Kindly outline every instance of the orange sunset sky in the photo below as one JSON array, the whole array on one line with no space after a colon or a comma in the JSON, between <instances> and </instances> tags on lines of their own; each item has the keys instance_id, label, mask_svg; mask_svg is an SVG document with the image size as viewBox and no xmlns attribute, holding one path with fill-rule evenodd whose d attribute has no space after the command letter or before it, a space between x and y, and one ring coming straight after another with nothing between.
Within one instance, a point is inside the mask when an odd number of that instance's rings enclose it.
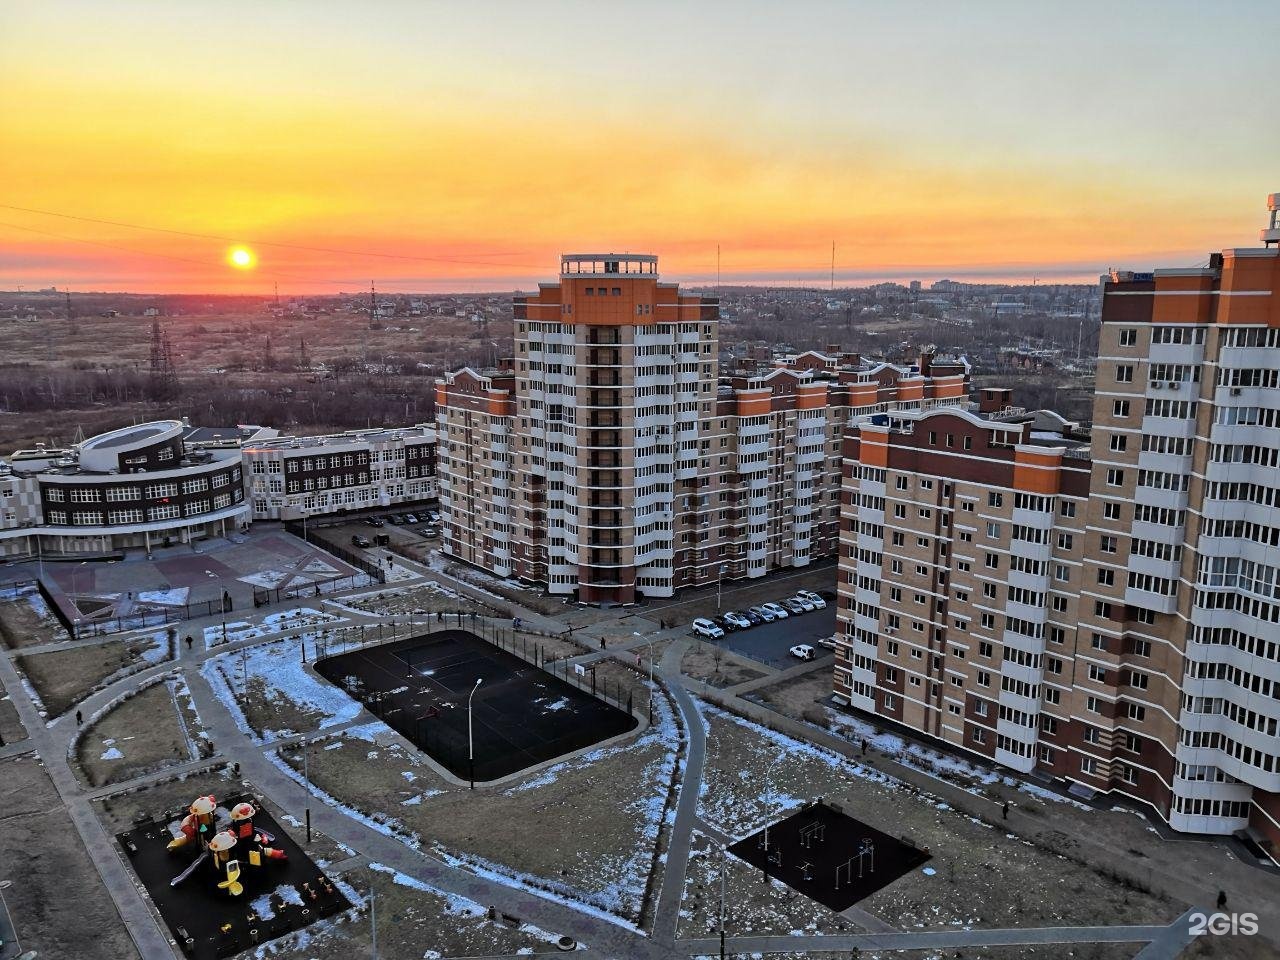
<instances>
[{"instance_id":1,"label":"orange sunset sky","mask_svg":"<svg viewBox=\"0 0 1280 960\"><path fill-rule=\"evenodd\" d=\"M44 1L0 6L0 290L48 286L103 290L308 293L367 287L430 291L526 288L554 274L560 250L610 249L658 252L665 278L712 283L719 243L724 282L826 284L834 240L838 282L915 278L1092 280L1109 266L1195 265L1218 247L1255 244L1266 192L1280 189L1277 85L1268 81L1275 8L1265 3L665 3L123 2ZM254 269L234 270L226 254L238 242L256 254Z\"/></svg>"}]
</instances>

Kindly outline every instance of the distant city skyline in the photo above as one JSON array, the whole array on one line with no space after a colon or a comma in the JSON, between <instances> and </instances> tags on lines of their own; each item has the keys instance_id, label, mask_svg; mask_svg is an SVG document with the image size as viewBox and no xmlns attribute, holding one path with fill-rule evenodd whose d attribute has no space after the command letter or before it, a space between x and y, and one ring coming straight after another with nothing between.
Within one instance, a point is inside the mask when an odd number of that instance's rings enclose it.
<instances>
[{"instance_id":1,"label":"distant city skyline","mask_svg":"<svg viewBox=\"0 0 1280 960\"><path fill-rule=\"evenodd\" d=\"M1092 282L1109 267L1194 266L1214 244L1253 245L1275 177L1277 90L1256 78L1271 55L1268 5L1246 1L1214 8L1188 3L1025 5L863 4L766 4L474 5L201 2L96 4L59 0L0 12L0 288L213 293L324 294L367 288L441 293L533 289L567 249L656 252L665 279L702 286L722 283L828 286L834 241L836 285L892 280ZM227 257L242 244L256 259L240 270Z\"/></svg>"}]
</instances>

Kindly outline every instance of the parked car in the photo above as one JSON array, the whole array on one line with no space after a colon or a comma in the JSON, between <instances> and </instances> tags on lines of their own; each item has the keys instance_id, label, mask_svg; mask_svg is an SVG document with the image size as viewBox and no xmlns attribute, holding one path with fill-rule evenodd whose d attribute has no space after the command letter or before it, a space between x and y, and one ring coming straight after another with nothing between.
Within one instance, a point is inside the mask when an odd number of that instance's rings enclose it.
<instances>
[{"instance_id":1,"label":"parked car","mask_svg":"<svg viewBox=\"0 0 1280 960\"><path fill-rule=\"evenodd\" d=\"M376 517L371 517L366 522L370 525L376 527L381 527L385 526L385 522L382 518Z\"/></svg>"},{"instance_id":2,"label":"parked car","mask_svg":"<svg viewBox=\"0 0 1280 960\"><path fill-rule=\"evenodd\" d=\"M790 598L790 601L799 604L805 613L817 609L816 605L810 600L802 595L798 594Z\"/></svg>"},{"instance_id":3,"label":"parked car","mask_svg":"<svg viewBox=\"0 0 1280 960\"><path fill-rule=\"evenodd\" d=\"M766 611L772 614L775 620L785 619L790 616L789 611L780 604L772 602L768 602L761 605L761 610Z\"/></svg>"},{"instance_id":4,"label":"parked car","mask_svg":"<svg viewBox=\"0 0 1280 960\"><path fill-rule=\"evenodd\" d=\"M351 540L352 545L362 548L368 548L373 546L372 542L366 537L359 535L353 535Z\"/></svg>"},{"instance_id":5,"label":"parked car","mask_svg":"<svg viewBox=\"0 0 1280 960\"><path fill-rule=\"evenodd\" d=\"M404 522L408 524L416 524L419 522L419 518L415 514L409 513L404 515Z\"/></svg>"},{"instance_id":6,"label":"parked car","mask_svg":"<svg viewBox=\"0 0 1280 960\"><path fill-rule=\"evenodd\" d=\"M749 608L741 613L747 619L748 619L752 625L756 625L765 622L763 615L754 608Z\"/></svg>"},{"instance_id":7,"label":"parked car","mask_svg":"<svg viewBox=\"0 0 1280 960\"><path fill-rule=\"evenodd\" d=\"M427 512L428 519L433 523L440 524L441 516L438 511L432 510Z\"/></svg>"},{"instance_id":8,"label":"parked car","mask_svg":"<svg viewBox=\"0 0 1280 960\"><path fill-rule=\"evenodd\" d=\"M422 528L420 533L424 538L433 539L439 536L440 532L438 527L429 525Z\"/></svg>"},{"instance_id":9,"label":"parked car","mask_svg":"<svg viewBox=\"0 0 1280 960\"><path fill-rule=\"evenodd\" d=\"M749 608L748 614L752 616L758 616L762 621L767 623L775 621L778 618L776 614L770 610L766 609L766 606L753 606Z\"/></svg>"},{"instance_id":10,"label":"parked car","mask_svg":"<svg viewBox=\"0 0 1280 960\"><path fill-rule=\"evenodd\" d=\"M782 601L782 606L786 608L791 614L800 615L807 612L804 605L797 598L789 598Z\"/></svg>"},{"instance_id":11,"label":"parked car","mask_svg":"<svg viewBox=\"0 0 1280 960\"><path fill-rule=\"evenodd\" d=\"M797 592L797 598L804 600L808 600L817 609L823 609L827 606L827 602L818 594L807 590L802 590Z\"/></svg>"},{"instance_id":12,"label":"parked car","mask_svg":"<svg viewBox=\"0 0 1280 960\"><path fill-rule=\"evenodd\" d=\"M813 647L807 644L798 644L793 646L789 649L789 653L799 659L807 661L813 660L816 656L816 652Z\"/></svg>"},{"instance_id":13,"label":"parked car","mask_svg":"<svg viewBox=\"0 0 1280 960\"><path fill-rule=\"evenodd\" d=\"M705 618L697 618L692 621L691 628L693 633L698 636L709 639L718 639L724 636L724 630L712 621Z\"/></svg>"},{"instance_id":14,"label":"parked car","mask_svg":"<svg viewBox=\"0 0 1280 960\"><path fill-rule=\"evenodd\" d=\"M709 618L726 633L733 632L739 629L736 623L729 620L723 615L717 615Z\"/></svg>"},{"instance_id":15,"label":"parked car","mask_svg":"<svg viewBox=\"0 0 1280 960\"><path fill-rule=\"evenodd\" d=\"M829 637L818 639L816 642L818 645L828 649L836 650L837 644L834 638Z\"/></svg>"},{"instance_id":16,"label":"parked car","mask_svg":"<svg viewBox=\"0 0 1280 960\"><path fill-rule=\"evenodd\" d=\"M399 514L388 515L387 520L393 525L401 525L405 522Z\"/></svg>"},{"instance_id":17,"label":"parked car","mask_svg":"<svg viewBox=\"0 0 1280 960\"><path fill-rule=\"evenodd\" d=\"M730 623L737 629L746 629L752 626L751 620L740 612L734 611L729 611L724 614L724 619Z\"/></svg>"}]
</instances>

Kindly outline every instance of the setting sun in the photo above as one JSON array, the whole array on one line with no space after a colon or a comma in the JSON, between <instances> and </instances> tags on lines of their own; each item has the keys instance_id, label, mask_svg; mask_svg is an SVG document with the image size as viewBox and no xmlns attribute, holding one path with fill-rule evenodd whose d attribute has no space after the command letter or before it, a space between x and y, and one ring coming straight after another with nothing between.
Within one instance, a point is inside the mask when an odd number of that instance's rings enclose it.
<instances>
[{"instance_id":1,"label":"setting sun","mask_svg":"<svg viewBox=\"0 0 1280 960\"><path fill-rule=\"evenodd\" d=\"M230 263L234 266L241 269L247 269L253 266L255 259L254 254L246 248L242 247L236 247L230 251L228 258Z\"/></svg>"}]
</instances>

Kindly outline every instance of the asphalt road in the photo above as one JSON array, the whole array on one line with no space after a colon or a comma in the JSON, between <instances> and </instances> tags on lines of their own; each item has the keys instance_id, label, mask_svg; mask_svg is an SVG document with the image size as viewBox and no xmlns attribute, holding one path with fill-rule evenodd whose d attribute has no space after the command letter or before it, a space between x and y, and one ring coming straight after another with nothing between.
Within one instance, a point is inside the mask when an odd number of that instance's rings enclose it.
<instances>
[{"instance_id":1,"label":"asphalt road","mask_svg":"<svg viewBox=\"0 0 1280 960\"><path fill-rule=\"evenodd\" d=\"M787 652L794 644L807 643L815 648L817 660L833 657L833 651L817 645L816 639L829 637L836 631L836 611L834 603L823 609L792 616L784 620L758 624L748 629L734 632L715 642L740 655L762 662L780 669L800 662Z\"/></svg>"}]
</instances>

